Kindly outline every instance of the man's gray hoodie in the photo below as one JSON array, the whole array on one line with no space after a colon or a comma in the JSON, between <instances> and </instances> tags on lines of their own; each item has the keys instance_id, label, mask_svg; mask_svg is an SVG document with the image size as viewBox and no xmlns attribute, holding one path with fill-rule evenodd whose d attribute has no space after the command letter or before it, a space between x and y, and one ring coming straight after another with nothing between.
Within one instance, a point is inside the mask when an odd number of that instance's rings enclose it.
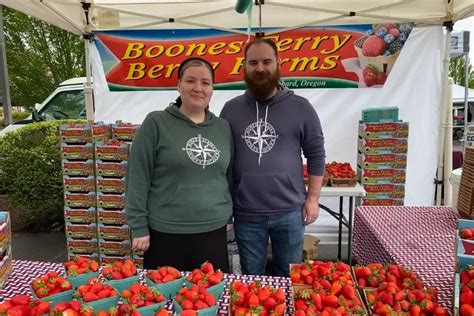
<instances>
[{"instance_id":1,"label":"man's gray hoodie","mask_svg":"<svg viewBox=\"0 0 474 316\"><path fill-rule=\"evenodd\" d=\"M325 165L325 154L323 133L318 115L307 99L296 95L290 90L280 87L275 96L263 102L256 101L248 92L229 101L225 105L220 116L229 122L233 133L235 148L233 175L233 199L234 217L246 221L252 221L276 218L280 215L301 208L306 198L306 191L303 179L302 151L307 160L309 175L323 176Z\"/></svg>"}]
</instances>

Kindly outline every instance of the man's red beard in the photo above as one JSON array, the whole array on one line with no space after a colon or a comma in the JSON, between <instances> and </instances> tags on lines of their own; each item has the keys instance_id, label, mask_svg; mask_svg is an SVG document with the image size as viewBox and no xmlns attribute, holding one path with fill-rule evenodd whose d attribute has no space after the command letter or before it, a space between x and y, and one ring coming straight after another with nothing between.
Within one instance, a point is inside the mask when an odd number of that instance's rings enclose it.
<instances>
[{"instance_id":1,"label":"man's red beard","mask_svg":"<svg viewBox=\"0 0 474 316\"><path fill-rule=\"evenodd\" d=\"M280 72L277 68L276 71L272 73L267 72L269 71L262 72L258 72L254 71L253 73L249 74L246 72L244 72L244 79L249 90L251 94L255 99L260 100L264 100L270 97L274 90L278 87L280 79Z\"/></svg>"}]
</instances>

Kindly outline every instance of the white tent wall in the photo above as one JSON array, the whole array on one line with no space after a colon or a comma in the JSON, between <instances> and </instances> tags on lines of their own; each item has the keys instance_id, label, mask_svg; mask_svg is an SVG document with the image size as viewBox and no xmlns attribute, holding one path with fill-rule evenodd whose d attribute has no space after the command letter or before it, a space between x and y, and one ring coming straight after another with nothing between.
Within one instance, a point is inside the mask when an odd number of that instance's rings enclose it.
<instances>
[{"instance_id":1,"label":"white tent wall","mask_svg":"<svg viewBox=\"0 0 474 316\"><path fill-rule=\"evenodd\" d=\"M348 161L355 167L357 154L357 129L362 109L373 107L396 106L400 107L400 118L410 123L410 130L405 205L433 205L434 189L433 181L436 171L442 91L442 62L444 54L444 39L442 27L426 27L413 30L392 71L388 80L383 88L351 89L299 89L294 92L309 99L319 114L322 122L326 142L327 160ZM164 109L177 95L177 91L153 92L149 91L135 92L109 92L107 86L97 50L93 46L91 54L94 84L95 108L96 120L110 123L119 120L141 123L149 111ZM216 90L212 99L210 109L218 115L225 102L232 97L242 93L242 91L220 91Z\"/></svg>"}]
</instances>

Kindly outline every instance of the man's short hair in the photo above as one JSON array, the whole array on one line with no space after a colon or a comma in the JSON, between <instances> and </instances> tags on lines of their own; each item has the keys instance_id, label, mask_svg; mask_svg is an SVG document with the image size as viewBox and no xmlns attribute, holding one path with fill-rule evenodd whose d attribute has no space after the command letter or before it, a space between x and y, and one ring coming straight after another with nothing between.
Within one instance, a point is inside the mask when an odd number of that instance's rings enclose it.
<instances>
[{"instance_id":1,"label":"man's short hair","mask_svg":"<svg viewBox=\"0 0 474 316\"><path fill-rule=\"evenodd\" d=\"M258 38L246 45L245 50L245 59L247 59L247 53L249 49L253 46L257 45L266 44L270 46L273 50L276 58L278 59L278 49L274 41L270 39L266 38Z\"/></svg>"}]
</instances>

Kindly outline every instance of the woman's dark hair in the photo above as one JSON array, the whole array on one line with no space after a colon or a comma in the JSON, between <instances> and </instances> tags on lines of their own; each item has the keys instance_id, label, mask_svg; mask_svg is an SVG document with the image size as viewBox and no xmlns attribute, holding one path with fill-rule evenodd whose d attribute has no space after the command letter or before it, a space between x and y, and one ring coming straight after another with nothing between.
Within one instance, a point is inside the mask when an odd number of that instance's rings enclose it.
<instances>
[{"instance_id":1,"label":"woman's dark hair","mask_svg":"<svg viewBox=\"0 0 474 316\"><path fill-rule=\"evenodd\" d=\"M178 80L181 80L185 70L193 66L202 66L207 67L211 74L212 82L214 82L214 71L212 66L209 62L204 59L197 57L190 57L183 61L180 65L178 69ZM182 105L182 101L180 96L177 97L177 98L172 104L178 107L178 108Z\"/></svg>"}]
</instances>

